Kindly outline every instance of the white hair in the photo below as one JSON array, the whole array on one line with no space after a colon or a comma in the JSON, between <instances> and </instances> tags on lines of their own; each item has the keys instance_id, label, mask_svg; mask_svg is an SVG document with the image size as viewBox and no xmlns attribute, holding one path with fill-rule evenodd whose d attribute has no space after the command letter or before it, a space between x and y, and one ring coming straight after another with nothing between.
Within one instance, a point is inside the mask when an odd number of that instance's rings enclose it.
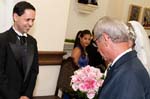
<instances>
[{"instance_id":1,"label":"white hair","mask_svg":"<svg viewBox=\"0 0 150 99\"><path fill-rule=\"evenodd\" d=\"M109 35L113 42L128 42L128 38L129 32L127 26L124 22L111 18L107 16L105 16L100 19L98 21L95 25L94 27L94 31L95 37L99 38L102 34L103 33L105 33Z\"/></svg>"}]
</instances>

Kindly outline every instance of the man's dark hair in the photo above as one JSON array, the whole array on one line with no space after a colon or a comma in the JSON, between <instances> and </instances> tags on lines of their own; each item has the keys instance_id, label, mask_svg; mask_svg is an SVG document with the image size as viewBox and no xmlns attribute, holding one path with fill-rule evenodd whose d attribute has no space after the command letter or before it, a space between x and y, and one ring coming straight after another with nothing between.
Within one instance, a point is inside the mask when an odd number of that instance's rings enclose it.
<instances>
[{"instance_id":1,"label":"man's dark hair","mask_svg":"<svg viewBox=\"0 0 150 99\"><path fill-rule=\"evenodd\" d=\"M21 16L24 12L26 9L30 9L35 11L36 10L34 6L28 2L24 1L20 1L22 2L19 2L14 6L13 11L13 15L15 13L19 16Z\"/></svg>"}]
</instances>

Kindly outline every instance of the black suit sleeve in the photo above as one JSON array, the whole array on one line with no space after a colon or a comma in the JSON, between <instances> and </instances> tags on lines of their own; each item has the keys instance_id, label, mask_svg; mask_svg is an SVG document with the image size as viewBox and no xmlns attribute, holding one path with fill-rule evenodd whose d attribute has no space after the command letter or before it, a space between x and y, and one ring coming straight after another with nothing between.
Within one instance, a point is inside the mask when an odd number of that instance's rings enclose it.
<instances>
[{"instance_id":1,"label":"black suit sleeve","mask_svg":"<svg viewBox=\"0 0 150 99\"><path fill-rule=\"evenodd\" d=\"M17 93L17 92L13 90L8 87L8 78L6 74L5 67L6 69L6 64L5 66L6 62L7 54L6 52L7 48L7 43L5 39L7 37L4 37L5 35L2 36L2 34L0 34L0 99L2 98L3 99L18 99L19 97L19 93Z\"/></svg>"}]
</instances>

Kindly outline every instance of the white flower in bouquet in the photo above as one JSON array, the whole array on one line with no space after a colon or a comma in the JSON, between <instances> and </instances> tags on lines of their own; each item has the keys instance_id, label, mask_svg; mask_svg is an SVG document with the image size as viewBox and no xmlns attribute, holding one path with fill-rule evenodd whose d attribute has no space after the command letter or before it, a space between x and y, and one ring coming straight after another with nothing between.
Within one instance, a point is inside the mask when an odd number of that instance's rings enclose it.
<instances>
[{"instance_id":1,"label":"white flower in bouquet","mask_svg":"<svg viewBox=\"0 0 150 99\"><path fill-rule=\"evenodd\" d=\"M102 75L104 74L100 72L100 69L87 65L88 66L86 66L75 71L73 76L71 76L71 85L74 91L79 91L85 93L88 99L93 99L98 92L99 88L101 87L103 83L103 79L102 79L104 75Z\"/></svg>"}]
</instances>

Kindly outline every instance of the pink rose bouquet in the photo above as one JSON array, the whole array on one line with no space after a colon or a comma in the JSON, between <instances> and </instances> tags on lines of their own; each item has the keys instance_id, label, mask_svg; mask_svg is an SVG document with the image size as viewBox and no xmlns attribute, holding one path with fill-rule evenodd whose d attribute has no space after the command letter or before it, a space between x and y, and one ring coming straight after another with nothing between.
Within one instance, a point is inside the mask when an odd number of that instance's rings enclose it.
<instances>
[{"instance_id":1,"label":"pink rose bouquet","mask_svg":"<svg viewBox=\"0 0 150 99\"><path fill-rule=\"evenodd\" d=\"M103 79L102 79L104 75L102 75L104 74L100 72L100 69L93 67L88 65L88 66L81 68L75 71L73 76L71 76L71 84L72 88L74 91L78 91L83 93L86 94L87 98L89 99L93 99L97 94L99 89L102 85L103 83Z\"/></svg>"}]
</instances>

